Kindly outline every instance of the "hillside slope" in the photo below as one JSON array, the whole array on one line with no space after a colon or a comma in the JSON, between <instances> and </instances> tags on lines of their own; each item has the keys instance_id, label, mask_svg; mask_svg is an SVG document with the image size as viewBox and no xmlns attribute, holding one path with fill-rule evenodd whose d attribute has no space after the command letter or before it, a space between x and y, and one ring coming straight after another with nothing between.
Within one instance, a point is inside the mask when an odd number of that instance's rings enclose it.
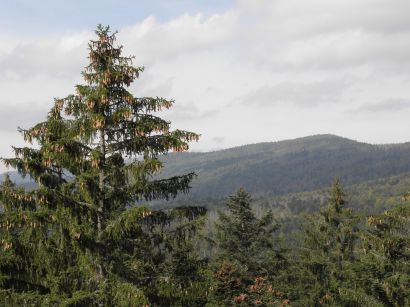
<instances>
[{"instance_id":1,"label":"hillside slope","mask_svg":"<svg viewBox=\"0 0 410 307\"><path fill-rule=\"evenodd\" d=\"M204 153L193 153L171 154L164 158L165 168L161 175L165 177L194 171L198 174L188 198L193 199L217 199L225 197L242 186L256 197L280 195L296 192L310 191L328 186L335 177L339 177L347 185L402 174L410 171L410 143L387 145L374 145L361 143L333 135L318 135L291 140L242 146L219 151Z\"/></svg>"},{"instance_id":2,"label":"hillside slope","mask_svg":"<svg viewBox=\"0 0 410 307\"><path fill-rule=\"evenodd\" d=\"M199 200L212 199L221 199L235 192L238 188L243 187L252 194L255 198L275 196L320 189L329 186L334 177L339 177L346 186L372 180L398 175L410 172L410 143L387 145L374 145L362 143L332 135L318 135L285 141L247 145L218 151L202 153L174 153L163 157L165 167L159 177L167 177L194 171L198 176L193 183L193 187L189 195L178 198ZM17 174L11 173L13 180L28 187L32 188L34 184L25 179L19 178Z\"/></svg>"}]
</instances>

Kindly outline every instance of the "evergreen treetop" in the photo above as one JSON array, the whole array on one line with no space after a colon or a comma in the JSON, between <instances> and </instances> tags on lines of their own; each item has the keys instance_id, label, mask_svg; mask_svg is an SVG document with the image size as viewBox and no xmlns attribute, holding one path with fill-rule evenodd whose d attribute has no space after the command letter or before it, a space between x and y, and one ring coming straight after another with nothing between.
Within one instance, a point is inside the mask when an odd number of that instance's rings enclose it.
<instances>
[{"instance_id":1,"label":"evergreen treetop","mask_svg":"<svg viewBox=\"0 0 410 307\"><path fill-rule=\"evenodd\" d=\"M219 249L220 253L219 257L227 259L234 263L238 264L242 269L261 274L266 271L264 260L267 259L266 251L274 252L274 241L272 235L277 229L278 225L274 224L272 213L269 212L261 218L257 218L252 210L251 205L252 200L250 195L243 189L239 189L237 193L229 197L226 206L229 208L227 213L219 211L219 220L216 224L216 243Z\"/></svg>"},{"instance_id":2,"label":"evergreen treetop","mask_svg":"<svg viewBox=\"0 0 410 307\"><path fill-rule=\"evenodd\" d=\"M304 231L304 242L301 253L301 262L305 270L307 278L304 283L308 282L306 297L302 298L306 304L337 306L372 306L376 302L359 287L356 282L356 263L357 259L356 250L359 237L358 232L358 226L359 220L347 206L345 195L340 180L336 179L333 183L329 194L327 207L318 214L314 215L303 227ZM308 283L309 278L312 280Z\"/></svg>"},{"instance_id":3,"label":"evergreen treetop","mask_svg":"<svg viewBox=\"0 0 410 307\"><path fill-rule=\"evenodd\" d=\"M82 73L85 84L77 85L75 94L62 99L56 99L45 121L29 129L19 129L28 143L36 143L36 147L14 148L16 158L2 159L6 165L16 168L21 175L30 175L38 184L38 188L32 191L26 191L12 187L7 179L0 188L0 198L4 211L0 216L1 224L0 235L5 247L0 252L0 277L2 298L19 302L30 297L41 305L47 302L93 305L127 304L132 301L141 305L148 302L159 279L156 270L164 257L160 242L164 240L163 233L154 229L171 222L177 215L184 219L191 220L205 212L200 208L181 208L170 213L156 212L142 206L140 202L156 199L166 199L188 191L194 173L159 180L154 178L163 166L158 157L172 150L178 152L187 150L189 141L199 140L197 134L181 130L171 130L170 123L155 115L159 110L171 108L174 101L158 97L135 97L127 89L144 69L133 65L133 57L122 56L122 46L116 46L116 33L111 33L109 28L99 25L96 31L97 39L89 42L89 64Z\"/></svg>"}]
</instances>

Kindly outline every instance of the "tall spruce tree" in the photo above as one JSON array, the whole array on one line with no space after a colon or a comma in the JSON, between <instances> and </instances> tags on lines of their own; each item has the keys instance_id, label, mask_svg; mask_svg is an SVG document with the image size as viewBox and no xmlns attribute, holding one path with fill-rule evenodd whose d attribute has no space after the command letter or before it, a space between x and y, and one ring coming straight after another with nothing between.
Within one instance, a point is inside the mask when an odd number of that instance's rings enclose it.
<instances>
[{"instance_id":1,"label":"tall spruce tree","mask_svg":"<svg viewBox=\"0 0 410 307\"><path fill-rule=\"evenodd\" d=\"M337 178L332 185L329 197L327 208L323 210L318 214L311 217L310 221L303 226L304 230L304 241L301 252L301 258L305 273L304 287L306 292L304 297L300 297L300 301L307 305L353 306L373 306L377 301L371 299L356 283L355 268L356 257L355 250L357 244L358 236L357 224L359 220L346 205L345 196L340 182Z\"/></svg>"},{"instance_id":2,"label":"tall spruce tree","mask_svg":"<svg viewBox=\"0 0 410 307\"><path fill-rule=\"evenodd\" d=\"M89 64L82 73L86 84L76 86L76 94L56 100L46 120L29 129L21 131L26 142L37 143L35 147L14 148L16 158L2 159L6 165L16 168L22 176L29 175L37 182L39 188L29 191L15 188L8 178L0 187L0 200L3 210L0 216L0 297L5 304L28 305L106 305L139 306L150 303L161 304L162 299L172 304L157 287L163 289L170 277L160 275L173 270L157 271L166 260L165 254L170 245L164 235L164 225L170 225L178 215L179 221L189 221L189 227L169 227L167 237L185 239L181 232L193 232L192 220L205 212L200 208L182 208L169 212L155 212L142 205L144 201L171 198L188 191L194 173L158 180L154 175L164 166L157 157L172 150L178 152L188 150L188 142L198 140L198 135L191 132L170 129L170 123L155 115L157 111L170 108L174 101L156 97L134 97L127 89L144 69L132 65L133 57L122 57L122 46L115 46L116 33L111 33L109 27L97 26L97 39L89 42ZM182 283L171 287L184 292L189 297L189 290Z\"/></svg>"}]
</instances>

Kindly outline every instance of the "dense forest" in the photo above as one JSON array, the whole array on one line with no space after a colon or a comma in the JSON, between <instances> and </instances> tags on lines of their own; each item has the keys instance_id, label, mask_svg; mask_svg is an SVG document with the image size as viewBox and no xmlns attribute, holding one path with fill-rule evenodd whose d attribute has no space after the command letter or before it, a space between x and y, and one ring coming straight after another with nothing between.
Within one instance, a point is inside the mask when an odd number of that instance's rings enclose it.
<instances>
[{"instance_id":1,"label":"dense forest","mask_svg":"<svg viewBox=\"0 0 410 307\"><path fill-rule=\"evenodd\" d=\"M193 200L206 199L219 199L234 193L238 186L242 186L256 197L265 197L314 190L324 187L336 177L340 178L346 184L356 184L362 182L401 174L405 172L410 172L410 143L385 145L372 145L358 142L332 135L317 135L298 139L277 142L253 144L207 153L194 153L190 152L174 154L172 153L162 158L164 162L164 168L161 175L166 177L174 175L181 171L190 172L195 171L199 176L192 182L192 188L189 194L180 198Z\"/></svg>"},{"instance_id":2,"label":"dense forest","mask_svg":"<svg viewBox=\"0 0 410 307\"><path fill-rule=\"evenodd\" d=\"M108 27L98 26L95 40L89 41L89 64L82 73L84 84L75 86L75 94L54 101L45 121L20 131L28 146L14 149L15 157L2 159L3 163L17 170L19 175L5 176L0 186L0 303L6 306L351 306L410 306L410 193L410 172L409 144L374 146L327 135L276 143L257 144L208 154L188 153L189 143L200 138L195 132L171 129L171 123L159 117L159 111L172 107L174 101L158 97L136 97L127 90L144 69L133 65L133 57L122 56L122 47L116 45L116 35ZM26 177L31 180L25 187L13 179Z\"/></svg>"}]
</instances>

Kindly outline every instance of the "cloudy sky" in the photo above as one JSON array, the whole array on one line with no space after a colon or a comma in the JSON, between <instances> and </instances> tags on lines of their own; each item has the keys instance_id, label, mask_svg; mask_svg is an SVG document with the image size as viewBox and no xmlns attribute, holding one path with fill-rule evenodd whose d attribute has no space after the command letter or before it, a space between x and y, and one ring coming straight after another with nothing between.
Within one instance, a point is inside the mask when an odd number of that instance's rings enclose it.
<instances>
[{"instance_id":1,"label":"cloudy sky","mask_svg":"<svg viewBox=\"0 0 410 307\"><path fill-rule=\"evenodd\" d=\"M87 41L93 38L93 31L99 22L119 31L118 42L123 45L125 54L136 56L136 64L145 66L145 71L131 89L136 96L162 96L175 99L175 107L162 115L173 122L173 127L195 131L202 135L200 142L192 146L193 150L205 151L264 141L275 141L315 134L330 133L369 143L394 143L410 141L410 1L406 0L193 0L153 0L147 1L125 0L37 0L0 1L0 156L11 156L10 145L23 145L16 126L27 127L43 119L54 97L64 97L73 92L74 85L82 82L80 73L87 62Z\"/></svg>"}]
</instances>

